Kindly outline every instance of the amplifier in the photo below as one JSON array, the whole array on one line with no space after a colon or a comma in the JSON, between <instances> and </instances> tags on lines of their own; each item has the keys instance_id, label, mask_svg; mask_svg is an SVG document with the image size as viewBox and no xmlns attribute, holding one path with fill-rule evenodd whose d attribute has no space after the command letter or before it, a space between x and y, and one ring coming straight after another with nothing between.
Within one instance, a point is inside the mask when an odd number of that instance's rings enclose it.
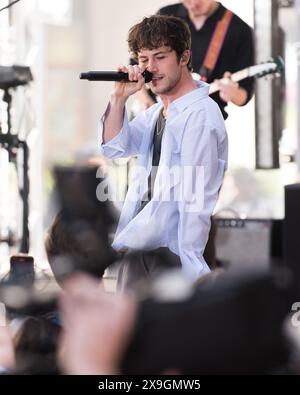
<instances>
[{"instance_id":1,"label":"amplifier","mask_svg":"<svg viewBox=\"0 0 300 395\"><path fill-rule=\"evenodd\" d=\"M253 219L215 218L217 230L215 246L216 250L216 258L225 266L239 266L258 265L262 267L266 267L270 265L272 254L272 235L273 221L270 219Z\"/></svg>"}]
</instances>

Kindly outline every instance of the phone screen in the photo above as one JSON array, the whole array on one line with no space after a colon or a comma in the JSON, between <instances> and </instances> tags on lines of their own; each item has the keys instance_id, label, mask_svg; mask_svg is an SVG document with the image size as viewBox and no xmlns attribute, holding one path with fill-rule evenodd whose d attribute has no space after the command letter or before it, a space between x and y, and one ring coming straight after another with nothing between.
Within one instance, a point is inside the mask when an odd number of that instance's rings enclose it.
<instances>
[{"instance_id":1,"label":"phone screen","mask_svg":"<svg viewBox=\"0 0 300 395\"><path fill-rule=\"evenodd\" d=\"M34 257L27 255L13 255L10 259L10 271L9 276L10 282L14 283L17 285L32 285L34 281Z\"/></svg>"}]
</instances>

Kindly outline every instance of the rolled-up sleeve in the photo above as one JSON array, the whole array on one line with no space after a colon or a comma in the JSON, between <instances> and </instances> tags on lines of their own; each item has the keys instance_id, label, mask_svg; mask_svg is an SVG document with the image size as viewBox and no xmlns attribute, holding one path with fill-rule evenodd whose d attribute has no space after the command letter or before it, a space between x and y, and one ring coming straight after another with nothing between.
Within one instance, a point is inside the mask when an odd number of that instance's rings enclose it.
<instances>
[{"instance_id":1,"label":"rolled-up sleeve","mask_svg":"<svg viewBox=\"0 0 300 395\"><path fill-rule=\"evenodd\" d=\"M106 144L103 143L103 133L105 117L108 107L107 107L106 111L101 114L98 126L98 133L100 145L100 150L103 155L111 159L122 158L132 156L139 154L141 144L143 136L144 131L145 119L146 114L141 114L129 123L128 118L126 111L124 113L123 124L121 129L117 135Z\"/></svg>"},{"instance_id":2,"label":"rolled-up sleeve","mask_svg":"<svg viewBox=\"0 0 300 395\"><path fill-rule=\"evenodd\" d=\"M227 138L225 130L217 130L215 126L205 125L200 125L198 128L194 126L187 129L183 137L181 155L181 165L184 171L183 186L183 198L179 203L179 221L178 232L179 250L183 272L192 279L196 279L210 271L208 266L203 257L203 253L208 239L211 221L211 216L217 201L218 193L222 183L227 160ZM197 118L191 123L197 126Z\"/></svg>"}]
</instances>

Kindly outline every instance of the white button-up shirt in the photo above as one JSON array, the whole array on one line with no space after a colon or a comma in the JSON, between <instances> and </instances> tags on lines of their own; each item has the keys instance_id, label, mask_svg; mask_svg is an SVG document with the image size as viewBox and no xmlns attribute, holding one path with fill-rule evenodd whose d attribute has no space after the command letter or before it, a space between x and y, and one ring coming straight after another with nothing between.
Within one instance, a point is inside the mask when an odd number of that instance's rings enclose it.
<instances>
[{"instance_id":1,"label":"white button-up shirt","mask_svg":"<svg viewBox=\"0 0 300 395\"><path fill-rule=\"evenodd\" d=\"M101 115L99 127L102 153L111 159L138 156L136 170L126 196L113 244L114 249L152 250L161 247L167 247L181 258L183 272L193 280L211 271L202 256L208 239L210 220L227 165L228 145L227 135L223 118L218 106L208 95L209 87L205 82L198 82L198 88L177 99L170 104L162 142L160 163L154 185L152 200L139 212L142 199L148 188L148 178L152 164L153 136L155 125L162 107L162 103L157 103L137 116L133 121L129 122L125 111L122 129L119 134L107 143L103 145L103 124L105 117L105 112Z\"/></svg>"}]
</instances>

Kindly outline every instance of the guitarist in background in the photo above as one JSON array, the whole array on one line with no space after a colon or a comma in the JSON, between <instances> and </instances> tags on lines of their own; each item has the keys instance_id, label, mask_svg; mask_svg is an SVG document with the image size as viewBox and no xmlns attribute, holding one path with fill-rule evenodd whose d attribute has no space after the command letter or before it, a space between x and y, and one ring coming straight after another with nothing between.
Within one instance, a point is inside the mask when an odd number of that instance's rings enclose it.
<instances>
[{"instance_id":1,"label":"guitarist in background","mask_svg":"<svg viewBox=\"0 0 300 395\"><path fill-rule=\"evenodd\" d=\"M218 104L225 120L228 116L225 108L229 101L238 106L242 106L248 103L253 94L254 86L254 78L248 78L238 83L231 81L231 74L254 64L254 47L252 29L236 15L227 9L217 1L211 0L183 0L182 2L164 7L159 10L157 14L164 15L170 15L179 17L186 21L191 31L192 43L192 67L194 72L200 74L201 79L209 83L215 82L218 86L219 92L214 93L212 97ZM139 99L142 103L142 108L149 108L154 102L153 98L145 90L139 93Z\"/></svg>"}]
</instances>

